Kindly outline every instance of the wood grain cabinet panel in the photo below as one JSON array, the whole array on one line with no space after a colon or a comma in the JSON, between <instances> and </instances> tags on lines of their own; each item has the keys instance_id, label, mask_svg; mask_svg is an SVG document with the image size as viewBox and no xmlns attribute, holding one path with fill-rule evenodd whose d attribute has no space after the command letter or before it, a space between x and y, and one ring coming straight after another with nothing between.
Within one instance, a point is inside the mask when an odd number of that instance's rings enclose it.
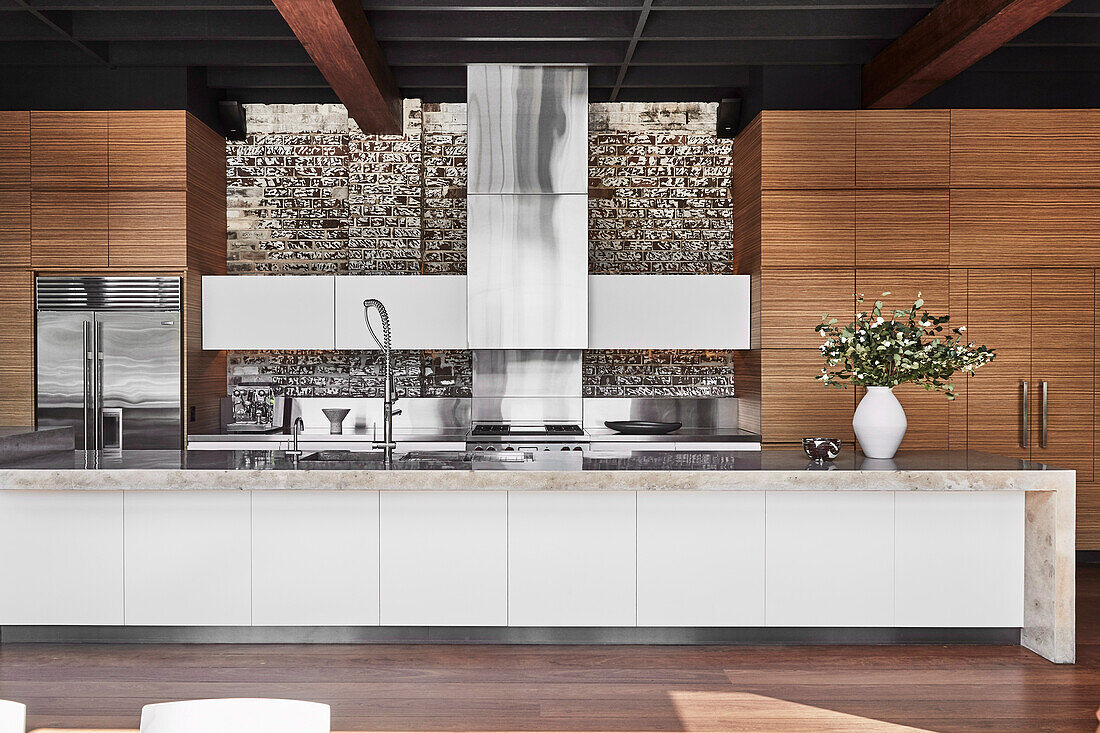
<instances>
[{"instance_id":1,"label":"wood grain cabinet panel","mask_svg":"<svg viewBox=\"0 0 1100 733\"><path fill-rule=\"evenodd\" d=\"M1076 550L1100 550L1100 483L1094 482L1083 482L1078 479L1076 495Z\"/></svg>"},{"instance_id":2,"label":"wood grain cabinet panel","mask_svg":"<svg viewBox=\"0 0 1100 733\"><path fill-rule=\"evenodd\" d=\"M863 188L945 188L949 185L949 138L950 112L942 110L864 110L856 112L856 187Z\"/></svg>"},{"instance_id":3,"label":"wood grain cabinet panel","mask_svg":"<svg viewBox=\"0 0 1100 733\"><path fill-rule=\"evenodd\" d=\"M953 190L951 194L951 267L994 267L1008 258L1015 265L1025 267L1094 267L1100 256L1100 189L995 189Z\"/></svg>"},{"instance_id":4,"label":"wood grain cabinet panel","mask_svg":"<svg viewBox=\"0 0 1100 733\"><path fill-rule=\"evenodd\" d=\"M106 267L108 263L108 195L106 190L98 191L32 191L32 217L31 240L32 262L35 267Z\"/></svg>"},{"instance_id":5,"label":"wood grain cabinet panel","mask_svg":"<svg viewBox=\"0 0 1100 733\"><path fill-rule=\"evenodd\" d=\"M956 187L983 188L1004 187L1027 188L1063 187L1074 188L1095 187L1100 179L1100 110L951 110L951 186Z\"/></svg>"},{"instance_id":6,"label":"wood grain cabinet panel","mask_svg":"<svg viewBox=\"0 0 1100 733\"><path fill-rule=\"evenodd\" d=\"M858 190L855 194L855 260L858 267L946 267L949 260L949 236L950 196L948 190Z\"/></svg>"},{"instance_id":7,"label":"wood grain cabinet panel","mask_svg":"<svg viewBox=\"0 0 1100 733\"><path fill-rule=\"evenodd\" d=\"M762 242L761 265L764 269L775 267L808 268L850 268L854 266L855 254L855 191L843 191L765 191L762 198Z\"/></svg>"},{"instance_id":8,"label":"wood grain cabinet panel","mask_svg":"<svg viewBox=\"0 0 1100 733\"><path fill-rule=\"evenodd\" d=\"M1032 459L1048 464L1077 471L1078 481L1093 480L1094 423L1094 271L1090 269L1077 270L1037 270L1032 273L1032 370L1034 395L1031 402ZM1044 384L1046 388L1046 415L1043 410Z\"/></svg>"},{"instance_id":9,"label":"wood grain cabinet panel","mask_svg":"<svg viewBox=\"0 0 1100 733\"><path fill-rule=\"evenodd\" d=\"M1 111L0 116L0 189L25 189L29 187L30 179L30 113L26 111Z\"/></svg>"},{"instance_id":10,"label":"wood grain cabinet panel","mask_svg":"<svg viewBox=\"0 0 1100 733\"><path fill-rule=\"evenodd\" d=\"M127 111L109 112L109 175L111 188L159 189L163 190L187 188L187 113L180 110L154 111Z\"/></svg>"},{"instance_id":11,"label":"wood grain cabinet panel","mask_svg":"<svg viewBox=\"0 0 1100 733\"><path fill-rule=\"evenodd\" d=\"M856 113L852 111L762 111L761 181L763 189L847 189L855 186L855 127Z\"/></svg>"},{"instance_id":12,"label":"wood grain cabinet panel","mask_svg":"<svg viewBox=\"0 0 1100 733\"><path fill-rule=\"evenodd\" d=\"M187 212L185 191L121 191L112 189L109 194L109 266L114 267L185 267L187 263Z\"/></svg>"},{"instance_id":13,"label":"wood grain cabinet panel","mask_svg":"<svg viewBox=\"0 0 1100 733\"><path fill-rule=\"evenodd\" d=\"M30 192L28 188L18 189L0 188L0 267L28 267L31 261L30 238Z\"/></svg>"},{"instance_id":14,"label":"wood grain cabinet panel","mask_svg":"<svg viewBox=\"0 0 1100 733\"><path fill-rule=\"evenodd\" d=\"M34 189L55 189L66 190L107 188L108 182L108 112L32 112L30 120L31 140L31 184Z\"/></svg>"},{"instance_id":15,"label":"wood grain cabinet panel","mask_svg":"<svg viewBox=\"0 0 1100 733\"><path fill-rule=\"evenodd\" d=\"M26 270L0 270L0 310L3 326L0 330L0 425L28 426L34 424L34 331L33 280L32 273Z\"/></svg>"},{"instance_id":16,"label":"wood grain cabinet panel","mask_svg":"<svg viewBox=\"0 0 1100 733\"><path fill-rule=\"evenodd\" d=\"M839 437L850 443L854 438L851 422L855 407L854 390L828 387L815 380L824 363L818 349L763 349L761 357L761 402L763 434L768 443L785 443L800 442L803 437L814 436Z\"/></svg>"},{"instance_id":17,"label":"wood grain cabinet panel","mask_svg":"<svg viewBox=\"0 0 1100 733\"><path fill-rule=\"evenodd\" d=\"M816 349L822 342L822 338L814 329L821 321L822 314L826 313L844 323L849 322L853 314L855 281L854 272L841 270L825 272L809 269L797 270L764 271L761 278L761 297L764 304L761 314L761 345L765 348L805 348Z\"/></svg>"},{"instance_id":18,"label":"wood grain cabinet panel","mask_svg":"<svg viewBox=\"0 0 1100 733\"><path fill-rule=\"evenodd\" d=\"M968 336L977 344L983 344L995 349L997 354L994 360L977 371L968 380L967 392L968 448L1026 459L1031 457L1030 439L1026 437L1023 383L1029 384L1029 400L1033 399L1031 363L1032 315L1032 283L1030 270L971 270L968 274Z\"/></svg>"}]
</instances>

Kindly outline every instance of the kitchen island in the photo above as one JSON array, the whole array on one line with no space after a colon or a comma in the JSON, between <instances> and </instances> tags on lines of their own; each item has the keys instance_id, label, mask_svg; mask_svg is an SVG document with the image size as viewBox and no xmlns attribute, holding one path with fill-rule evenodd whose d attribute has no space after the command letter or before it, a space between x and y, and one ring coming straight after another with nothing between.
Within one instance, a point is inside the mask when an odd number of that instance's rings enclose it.
<instances>
[{"instance_id":1,"label":"kitchen island","mask_svg":"<svg viewBox=\"0 0 1100 733\"><path fill-rule=\"evenodd\" d=\"M830 464L810 463L801 452L601 451L488 457L459 451L400 454L389 466L376 454L306 456L297 461L277 451L61 453L0 465L0 625L4 639L65 638L66 630L100 628L102 638L127 638L161 629L223 631L265 640L264 630L292 628L308 639L323 640L325 628L359 639L670 641L1017 641L1054 662L1074 661L1074 472L987 454L968 452L908 452L883 463L847 452Z\"/></svg>"}]
</instances>

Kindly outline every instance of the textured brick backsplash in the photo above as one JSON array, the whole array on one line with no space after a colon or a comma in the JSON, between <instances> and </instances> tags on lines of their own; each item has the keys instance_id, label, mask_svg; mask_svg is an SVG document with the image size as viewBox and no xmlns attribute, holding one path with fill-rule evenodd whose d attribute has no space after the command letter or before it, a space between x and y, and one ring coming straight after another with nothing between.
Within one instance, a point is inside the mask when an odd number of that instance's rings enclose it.
<instances>
[{"instance_id":1,"label":"textured brick backsplash","mask_svg":"<svg viewBox=\"0 0 1100 733\"><path fill-rule=\"evenodd\" d=\"M466 270L466 133L465 104L428 104L405 100L403 135L369 136L362 134L341 105L245 105L250 133L246 141L228 143L228 272L246 274L464 274ZM589 178L590 272L596 274L732 273L732 141L714 137L716 105L696 103L590 105ZM585 352L584 389L585 396L733 396L733 369L730 351L605 350ZM267 381L290 395L381 395L381 373L375 352L231 352L229 364L230 385L243 381ZM396 352L400 387L410 396L469 396L471 368L469 352Z\"/></svg>"},{"instance_id":2,"label":"textured brick backsplash","mask_svg":"<svg viewBox=\"0 0 1100 733\"><path fill-rule=\"evenodd\" d=\"M384 397L384 379L382 359L379 351L237 351L229 354L230 389L241 382L260 382L272 384L275 393L304 397L346 396L351 397ZM411 397L467 397L471 396L472 368L470 351L460 350L414 351L401 350L393 352L395 384L401 394Z\"/></svg>"}]
</instances>

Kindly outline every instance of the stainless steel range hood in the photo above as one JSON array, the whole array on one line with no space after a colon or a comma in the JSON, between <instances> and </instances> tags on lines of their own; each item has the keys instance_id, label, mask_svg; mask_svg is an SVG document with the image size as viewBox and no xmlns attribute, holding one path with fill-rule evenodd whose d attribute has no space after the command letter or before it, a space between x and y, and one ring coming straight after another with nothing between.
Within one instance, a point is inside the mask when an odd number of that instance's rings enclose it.
<instances>
[{"instance_id":1,"label":"stainless steel range hood","mask_svg":"<svg viewBox=\"0 0 1100 733\"><path fill-rule=\"evenodd\" d=\"M588 280L587 275L587 68L554 66L470 65L468 69L468 296L468 338L472 349L582 349L587 347Z\"/></svg>"}]
</instances>

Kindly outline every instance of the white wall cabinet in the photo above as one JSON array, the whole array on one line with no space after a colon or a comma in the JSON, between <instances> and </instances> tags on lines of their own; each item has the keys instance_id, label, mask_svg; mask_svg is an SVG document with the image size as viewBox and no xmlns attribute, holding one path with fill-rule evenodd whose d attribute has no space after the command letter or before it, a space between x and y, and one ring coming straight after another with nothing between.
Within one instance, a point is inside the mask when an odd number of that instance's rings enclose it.
<instances>
[{"instance_id":1,"label":"white wall cabinet","mask_svg":"<svg viewBox=\"0 0 1100 733\"><path fill-rule=\"evenodd\" d=\"M634 492L518 492L509 492L508 532L509 626L633 626L636 622L636 497Z\"/></svg>"},{"instance_id":2,"label":"white wall cabinet","mask_svg":"<svg viewBox=\"0 0 1100 733\"><path fill-rule=\"evenodd\" d=\"M335 292L334 278L330 276L202 276L203 348L210 350L238 349L335 349L335 326L334 322Z\"/></svg>"},{"instance_id":3,"label":"white wall cabinet","mask_svg":"<svg viewBox=\"0 0 1100 733\"><path fill-rule=\"evenodd\" d=\"M123 494L116 491L0 491L0 625L115 625L124 623L123 586Z\"/></svg>"},{"instance_id":4,"label":"white wall cabinet","mask_svg":"<svg viewBox=\"0 0 1100 733\"><path fill-rule=\"evenodd\" d=\"M251 522L250 491L125 491L125 589L126 623L132 625L251 625Z\"/></svg>"},{"instance_id":5,"label":"white wall cabinet","mask_svg":"<svg viewBox=\"0 0 1100 733\"><path fill-rule=\"evenodd\" d=\"M589 348L697 348L748 349L750 328L750 292L749 275L594 275L589 277Z\"/></svg>"},{"instance_id":6,"label":"white wall cabinet","mask_svg":"<svg viewBox=\"0 0 1100 733\"><path fill-rule=\"evenodd\" d=\"M1020 492L897 492L895 499L896 532L895 541L895 627L1018 627L1023 625L1024 593L1024 494Z\"/></svg>"},{"instance_id":7,"label":"white wall cabinet","mask_svg":"<svg viewBox=\"0 0 1100 733\"><path fill-rule=\"evenodd\" d=\"M637 500L637 625L645 627L720 627L764 625L764 582L765 492L683 492L670 492L638 492Z\"/></svg>"},{"instance_id":8,"label":"white wall cabinet","mask_svg":"<svg viewBox=\"0 0 1100 733\"><path fill-rule=\"evenodd\" d=\"M252 625L321 626L377 626L379 619L379 493L364 491L278 491L252 491L251 569Z\"/></svg>"},{"instance_id":9,"label":"white wall cabinet","mask_svg":"<svg viewBox=\"0 0 1100 733\"><path fill-rule=\"evenodd\" d=\"M893 625L894 551L894 496L892 492L807 491L768 491L766 501L767 532L766 545L766 621L768 626L815 627L888 627Z\"/></svg>"},{"instance_id":10,"label":"white wall cabinet","mask_svg":"<svg viewBox=\"0 0 1100 733\"><path fill-rule=\"evenodd\" d=\"M431 275L427 276L335 276L335 321L337 349L378 349L365 326L363 301L372 298L380 300L386 308L392 325L392 346L396 349L466 349L467 343L466 276ZM371 317L376 333L382 337L378 315L374 312Z\"/></svg>"},{"instance_id":11,"label":"white wall cabinet","mask_svg":"<svg viewBox=\"0 0 1100 733\"><path fill-rule=\"evenodd\" d=\"M381 621L382 625L475 626L504 626L508 624L508 496L506 492L417 491L413 492L383 492L381 498Z\"/></svg>"}]
</instances>

